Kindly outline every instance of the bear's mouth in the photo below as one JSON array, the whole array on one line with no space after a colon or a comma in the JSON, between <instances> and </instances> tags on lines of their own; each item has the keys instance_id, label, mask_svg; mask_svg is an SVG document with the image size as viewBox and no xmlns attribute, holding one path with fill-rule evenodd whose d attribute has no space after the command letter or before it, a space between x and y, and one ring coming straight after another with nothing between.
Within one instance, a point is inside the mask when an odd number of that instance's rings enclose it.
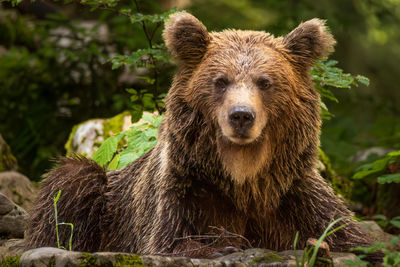
<instances>
[{"instance_id":1,"label":"bear's mouth","mask_svg":"<svg viewBox=\"0 0 400 267\"><path fill-rule=\"evenodd\" d=\"M236 144L243 145L249 144L253 142L255 139L250 137L247 133L234 133L233 135L227 136L226 137L232 142Z\"/></svg>"}]
</instances>

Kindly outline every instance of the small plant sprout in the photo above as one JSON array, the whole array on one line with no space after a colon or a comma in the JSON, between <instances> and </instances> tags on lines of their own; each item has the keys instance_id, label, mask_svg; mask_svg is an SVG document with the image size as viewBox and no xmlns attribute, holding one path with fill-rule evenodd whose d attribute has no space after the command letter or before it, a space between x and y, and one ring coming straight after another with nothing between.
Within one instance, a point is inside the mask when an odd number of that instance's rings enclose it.
<instances>
[{"instance_id":1,"label":"small plant sprout","mask_svg":"<svg viewBox=\"0 0 400 267\"><path fill-rule=\"evenodd\" d=\"M56 231L57 243L57 247L59 248L66 249L66 248L60 245L59 233L58 226L61 225L67 225L71 227L71 229L69 241L69 250L72 251L72 243L73 233L74 227L72 223L68 223L62 222L63 223L58 223L58 218L57 203L61 195L62 190L59 190L56 197L52 200L54 200L54 204L55 222Z\"/></svg>"},{"instance_id":2,"label":"small plant sprout","mask_svg":"<svg viewBox=\"0 0 400 267\"><path fill-rule=\"evenodd\" d=\"M317 254L320 246L322 242L325 238L348 225L349 224L345 223L331 230L335 224L345 219L346 218L339 218L330 223L318 240L315 245L314 248L305 249L303 253L301 263L299 260L297 254L295 254L296 263L296 267L301 267L306 266L306 262L308 258L308 262L307 267L312 267L316 264ZM293 246L295 251L299 236L299 232L296 232L296 233ZM310 255L311 253L311 257L309 257Z\"/></svg>"}]
</instances>

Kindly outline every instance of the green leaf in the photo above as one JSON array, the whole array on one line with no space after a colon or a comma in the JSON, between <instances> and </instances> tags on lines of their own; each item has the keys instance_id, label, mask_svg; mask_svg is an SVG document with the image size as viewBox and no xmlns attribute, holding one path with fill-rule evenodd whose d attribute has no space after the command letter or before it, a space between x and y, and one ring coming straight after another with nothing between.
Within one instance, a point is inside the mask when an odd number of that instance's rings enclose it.
<instances>
[{"instance_id":1,"label":"green leaf","mask_svg":"<svg viewBox=\"0 0 400 267\"><path fill-rule=\"evenodd\" d=\"M158 128L160 125L163 119L163 116L160 116L156 117L156 118L153 123L154 127Z\"/></svg>"},{"instance_id":2,"label":"green leaf","mask_svg":"<svg viewBox=\"0 0 400 267\"><path fill-rule=\"evenodd\" d=\"M117 154L112 160L107 167L107 170L116 170L118 166L120 158L120 154Z\"/></svg>"},{"instance_id":3,"label":"green leaf","mask_svg":"<svg viewBox=\"0 0 400 267\"><path fill-rule=\"evenodd\" d=\"M57 203L61 195L61 192L63 191L59 190L55 198L54 199L54 203Z\"/></svg>"},{"instance_id":4,"label":"green leaf","mask_svg":"<svg viewBox=\"0 0 400 267\"><path fill-rule=\"evenodd\" d=\"M141 13L136 13L132 15L129 16L131 23L141 23L146 22L155 23L159 23L163 22L172 14L177 12L179 10L175 9L171 9L161 14L145 15Z\"/></svg>"},{"instance_id":5,"label":"green leaf","mask_svg":"<svg viewBox=\"0 0 400 267\"><path fill-rule=\"evenodd\" d=\"M138 94L137 90L130 88L126 88L126 91L131 94L133 95L137 95Z\"/></svg>"},{"instance_id":6,"label":"green leaf","mask_svg":"<svg viewBox=\"0 0 400 267\"><path fill-rule=\"evenodd\" d=\"M388 158L384 158L382 159L376 160L373 164L372 168L375 170L383 171L386 170L387 165L389 161L389 159Z\"/></svg>"},{"instance_id":7,"label":"green leaf","mask_svg":"<svg viewBox=\"0 0 400 267\"><path fill-rule=\"evenodd\" d=\"M356 171L357 172L361 171L370 170L373 166L374 162L372 162L370 163L364 164L357 168Z\"/></svg>"},{"instance_id":8,"label":"green leaf","mask_svg":"<svg viewBox=\"0 0 400 267\"><path fill-rule=\"evenodd\" d=\"M396 236L392 238L390 242L391 246L397 246L395 245L399 244L400 237L398 236Z\"/></svg>"},{"instance_id":9,"label":"green leaf","mask_svg":"<svg viewBox=\"0 0 400 267\"><path fill-rule=\"evenodd\" d=\"M357 75L355 78L357 81L367 86L369 86L370 82L368 78L364 76L361 75Z\"/></svg>"},{"instance_id":10,"label":"green leaf","mask_svg":"<svg viewBox=\"0 0 400 267\"><path fill-rule=\"evenodd\" d=\"M400 228L400 221L396 220L391 220L390 223L394 226L398 228Z\"/></svg>"},{"instance_id":11,"label":"green leaf","mask_svg":"<svg viewBox=\"0 0 400 267\"><path fill-rule=\"evenodd\" d=\"M378 220L387 221L388 219L385 215L379 214L375 215L371 218Z\"/></svg>"},{"instance_id":12,"label":"green leaf","mask_svg":"<svg viewBox=\"0 0 400 267\"><path fill-rule=\"evenodd\" d=\"M100 147L96 152L93 157L93 160L103 167L110 161L117 150L119 138L116 136L111 136L104 141Z\"/></svg>"},{"instance_id":13,"label":"green leaf","mask_svg":"<svg viewBox=\"0 0 400 267\"><path fill-rule=\"evenodd\" d=\"M400 183L400 173L397 173L393 174L389 174L383 175L379 177L378 178L378 183L382 184L389 183Z\"/></svg>"},{"instance_id":14,"label":"green leaf","mask_svg":"<svg viewBox=\"0 0 400 267\"><path fill-rule=\"evenodd\" d=\"M121 154L119 163L117 168L119 169L123 168L127 166L131 163L136 159L139 157L136 153L131 151L132 152L126 152Z\"/></svg>"},{"instance_id":15,"label":"green leaf","mask_svg":"<svg viewBox=\"0 0 400 267\"><path fill-rule=\"evenodd\" d=\"M155 83L155 79L147 76L136 76L136 78L145 80L148 84L152 84L151 85Z\"/></svg>"},{"instance_id":16,"label":"green leaf","mask_svg":"<svg viewBox=\"0 0 400 267\"><path fill-rule=\"evenodd\" d=\"M400 228L400 220L397 220L394 219L390 220L390 223L394 226L398 228Z\"/></svg>"},{"instance_id":17,"label":"green leaf","mask_svg":"<svg viewBox=\"0 0 400 267\"><path fill-rule=\"evenodd\" d=\"M369 177L376 175L378 175L382 173L382 170L377 170L374 169L370 170L360 171L356 173L353 175L353 179L361 179Z\"/></svg>"},{"instance_id":18,"label":"green leaf","mask_svg":"<svg viewBox=\"0 0 400 267\"><path fill-rule=\"evenodd\" d=\"M142 99L143 107L147 110L151 111L155 109L155 103L153 98L153 94L147 93L143 95Z\"/></svg>"},{"instance_id":19,"label":"green leaf","mask_svg":"<svg viewBox=\"0 0 400 267\"><path fill-rule=\"evenodd\" d=\"M400 252L398 251L394 251L396 252L388 252L383 259L383 266L387 267L391 266L400 266Z\"/></svg>"},{"instance_id":20,"label":"green leaf","mask_svg":"<svg viewBox=\"0 0 400 267\"><path fill-rule=\"evenodd\" d=\"M391 152L387 154L387 156L394 157L400 157L400 151L393 151L395 152Z\"/></svg>"},{"instance_id":21,"label":"green leaf","mask_svg":"<svg viewBox=\"0 0 400 267\"><path fill-rule=\"evenodd\" d=\"M142 131L136 130L134 129L132 134L130 134L127 136L128 148L136 148L141 145L140 144L148 141L144 132Z\"/></svg>"},{"instance_id":22,"label":"green leaf","mask_svg":"<svg viewBox=\"0 0 400 267\"><path fill-rule=\"evenodd\" d=\"M371 164L371 163L366 164L366 166L362 166L360 167L361 171L356 172L353 177L355 179L360 179L373 176L374 175L379 176L377 175L383 174L387 167L388 161L389 163L390 158L386 157L385 158L377 160Z\"/></svg>"},{"instance_id":23,"label":"green leaf","mask_svg":"<svg viewBox=\"0 0 400 267\"><path fill-rule=\"evenodd\" d=\"M142 116L143 112L143 108L142 105L134 104L136 105L132 105L131 110L131 119L132 123L139 121Z\"/></svg>"}]
</instances>

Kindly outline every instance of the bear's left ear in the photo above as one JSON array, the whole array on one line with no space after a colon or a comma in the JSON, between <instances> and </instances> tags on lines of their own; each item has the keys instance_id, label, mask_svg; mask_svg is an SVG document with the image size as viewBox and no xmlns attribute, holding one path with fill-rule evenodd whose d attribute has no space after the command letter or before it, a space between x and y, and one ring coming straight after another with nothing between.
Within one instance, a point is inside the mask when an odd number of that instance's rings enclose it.
<instances>
[{"instance_id":1,"label":"bear's left ear","mask_svg":"<svg viewBox=\"0 0 400 267\"><path fill-rule=\"evenodd\" d=\"M196 65L200 62L207 50L208 45L210 41L210 37L206 28L199 20L189 13L183 12L173 14L169 17L164 30L163 35L166 45L170 51L180 62L190 66Z\"/></svg>"},{"instance_id":2,"label":"bear's left ear","mask_svg":"<svg viewBox=\"0 0 400 267\"><path fill-rule=\"evenodd\" d=\"M334 46L336 42L329 30L325 25L325 21L315 18L301 24L286 36L284 37L283 42L284 46L289 50L289 52L294 58L296 65L305 67L308 69L316 60L329 55L334 50Z\"/></svg>"}]
</instances>

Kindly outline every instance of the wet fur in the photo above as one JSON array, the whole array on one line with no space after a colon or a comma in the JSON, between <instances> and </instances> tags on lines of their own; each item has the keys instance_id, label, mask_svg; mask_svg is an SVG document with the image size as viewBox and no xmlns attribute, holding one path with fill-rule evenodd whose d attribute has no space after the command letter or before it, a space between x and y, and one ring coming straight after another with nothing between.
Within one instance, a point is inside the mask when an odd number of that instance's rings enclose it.
<instances>
[{"instance_id":1,"label":"wet fur","mask_svg":"<svg viewBox=\"0 0 400 267\"><path fill-rule=\"evenodd\" d=\"M321 20L315 19L304 23L285 37L276 38L264 32L240 31L229 30L217 33L209 33L197 19L186 13L178 13L171 18L165 29L164 36L167 45L178 61L179 67L166 101L167 112L160 128L158 144L150 151L129 166L121 170L105 172L92 161L82 158L62 159L58 162L59 166L46 175L39 198L31 212L31 221L27 230L28 247L54 246L56 242L52 199L59 189L63 190L59 205L59 220L74 223L74 249L88 251L118 251L148 254L178 251L182 246L174 238L207 233L210 226L217 226L246 237L256 246L277 250L291 249L296 231L300 233L299 248L311 237L318 238L332 220L352 214L315 169L321 122L319 116L319 96L312 85L309 70L315 59L326 55L333 50L334 41ZM235 79L246 79L251 76L240 76L244 68L254 70L255 76L263 67L273 80L273 91L259 93L266 112L266 122L261 134L253 143L243 146L230 142L221 132L215 110L220 106L223 96L213 91L210 77L224 70L237 75ZM354 246L370 244L353 220L346 218L348 226L326 238L332 250L342 251ZM238 66L238 53L246 53L253 59ZM68 230L61 230L62 244L68 242ZM270 58L266 61L258 53L268 54Z\"/></svg>"}]
</instances>

